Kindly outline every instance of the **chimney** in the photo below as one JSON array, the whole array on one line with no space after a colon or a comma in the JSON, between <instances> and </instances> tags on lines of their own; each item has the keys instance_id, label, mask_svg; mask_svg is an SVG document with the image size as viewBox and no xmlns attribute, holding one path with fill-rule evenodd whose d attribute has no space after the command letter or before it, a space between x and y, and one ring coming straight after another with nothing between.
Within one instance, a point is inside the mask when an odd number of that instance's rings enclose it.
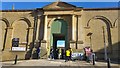
<instances>
[{"instance_id":1,"label":"chimney","mask_svg":"<svg viewBox=\"0 0 120 68\"><path fill-rule=\"evenodd\" d=\"M12 6L12 10L14 10L14 3Z\"/></svg>"}]
</instances>

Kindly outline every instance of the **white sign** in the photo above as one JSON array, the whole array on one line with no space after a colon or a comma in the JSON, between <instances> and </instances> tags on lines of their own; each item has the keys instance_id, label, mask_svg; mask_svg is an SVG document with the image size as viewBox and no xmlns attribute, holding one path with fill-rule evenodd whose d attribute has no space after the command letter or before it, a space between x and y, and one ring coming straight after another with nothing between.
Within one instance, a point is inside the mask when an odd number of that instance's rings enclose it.
<instances>
[{"instance_id":1,"label":"white sign","mask_svg":"<svg viewBox=\"0 0 120 68\"><path fill-rule=\"evenodd\" d=\"M83 56L85 54L81 53L72 53L72 57Z\"/></svg>"},{"instance_id":2,"label":"white sign","mask_svg":"<svg viewBox=\"0 0 120 68\"><path fill-rule=\"evenodd\" d=\"M12 47L12 51L26 51L26 47Z\"/></svg>"}]
</instances>

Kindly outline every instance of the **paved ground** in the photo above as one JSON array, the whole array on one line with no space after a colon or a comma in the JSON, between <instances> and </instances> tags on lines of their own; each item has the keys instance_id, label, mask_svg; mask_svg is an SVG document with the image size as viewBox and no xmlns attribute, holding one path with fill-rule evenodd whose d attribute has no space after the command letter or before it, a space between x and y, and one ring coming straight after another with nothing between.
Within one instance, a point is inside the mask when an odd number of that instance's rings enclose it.
<instances>
[{"instance_id":1,"label":"paved ground","mask_svg":"<svg viewBox=\"0 0 120 68\"><path fill-rule=\"evenodd\" d=\"M73 62L75 61L70 61L66 62L63 60L50 60L44 59L41 59L37 60L24 60L18 61L16 65L14 65L14 61L2 62L2 64L3 68L6 67L11 67L12 68L16 66L59 66L59 67L62 66L68 66L66 67L70 66L69 67L75 66L79 67L77 66L81 67L85 67L85 66L89 68L91 67L91 68L102 67L100 68L105 68L105 67L107 68L107 63L103 62L96 62L96 63L93 67L92 63L88 63L84 61L77 61ZM115 68L120 68L120 67L118 67L118 64L111 64L112 67ZM104 67L102 66L106 66ZM32 67L34 68L36 67ZM97 67L95 67L95 66L96 66Z\"/></svg>"}]
</instances>

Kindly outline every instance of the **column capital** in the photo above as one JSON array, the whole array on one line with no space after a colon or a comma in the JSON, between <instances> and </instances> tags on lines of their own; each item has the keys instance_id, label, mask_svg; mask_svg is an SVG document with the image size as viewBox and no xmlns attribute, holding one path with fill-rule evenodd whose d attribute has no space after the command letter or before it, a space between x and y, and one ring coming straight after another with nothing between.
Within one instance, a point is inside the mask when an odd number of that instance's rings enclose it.
<instances>
[{"instance_id":1,"label":"column capital","mask_svg":"<svg viewBox=\"0 0 120 68\"><path fill-rule=\"evenodd\" d=\"M47 41L45 40L41 40L41 43L47 43Z\"/></svg>"},{"instance_id":2,"label":"column capital","mask_svg":"<svg viewBox=\"0 0 120 68\"><path fill-rule=\"evenodd\" d=\"M40 40L35 40L35 42L40 42Z\"/></svg>"},{"instance_id":3,"label":"column capital","mask_svg":"<svg viewBox=\"0 0 120 68\"><path fill-rule=\"evenodd\" d=\"M48 16L48 14L43 14L44 16Z\"/></svg>"},{"instance_id":4,"label":"column capital","mask_svg":"<svg viewBox=\"0 0 120 68\"><path fill-rule=\"evenodd\" d=\"M74 40L70 40L70 43L76 43L76 41Z\"/></svg>"},{"instance_id":5,"label":"column capital","mask_svg":"<svg viewBox=\"0 0 120 68\"><path fill-rule=\"evenodd\" d=\"M34 29L34 27L29 27L26 29Z\"/></svg>"},{"instance_id":6,"label":"column capital","mask_svg":"<svg viewBox=\"0 0 120 68\"><path fill-rule=\"evenodd\" d=\"M76 15L74 14L71 15L72 17Z\"/></svg>"},{"instance_id":7,"label":"column capital","mask_svg":"<svg viewBox=\"0 0 120 68\"><path fill-rule=\"evenodd\" d=\"M4 29L13 29L13 27L7 27Z\"/></svg>"}]
</instances>

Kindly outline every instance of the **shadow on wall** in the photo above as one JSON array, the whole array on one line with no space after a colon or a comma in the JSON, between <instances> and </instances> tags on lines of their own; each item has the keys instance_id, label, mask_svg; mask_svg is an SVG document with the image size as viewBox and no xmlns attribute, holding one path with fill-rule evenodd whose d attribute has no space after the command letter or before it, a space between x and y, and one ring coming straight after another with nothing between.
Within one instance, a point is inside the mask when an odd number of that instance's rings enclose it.
<instances>
[{"instance_id":1,"label":"shadow on wall","mask_svg":"<svg viewBox=\"0 0 120 68\"><path fill-rule=\"evenodd\" d=\"M32 51L33 43L31 41L30 45L28 45L30 50L26 52L25 57L26 60L30 59L32 55Z\"/></svg>"},{"instance_id":2,"label":"shadow on wall","mask_svg":"<svg viewBox=\"0 0 120 68\"><path fill-rule=\"evenodd\" d=\"M108 58L112 59L111 60L111 63L120 63L120 53L119 55L120 49L120 42L114 44L112 45L112 49L111 51L111 46L109 46L105 49L107 49L107 54ZM105 52L104 54L105 50L104 48L102 49L101 49L96 52L95 53L99 62L99 60L104 60L104 58L105 54L104 56Z\"/></svg>"},{"instance_id":3,"label":"shadow on wall","mask_svg":"<svg viewBox=\"0 0 120 68\"><path fill-rule=\"evenodd\" d=\"M44 36L43 37L44 33L44 16L41 16L40 19L42 21L40 21L39 34L39 40L41 41L42 40Z\"/></svg>"}]
</instances>

